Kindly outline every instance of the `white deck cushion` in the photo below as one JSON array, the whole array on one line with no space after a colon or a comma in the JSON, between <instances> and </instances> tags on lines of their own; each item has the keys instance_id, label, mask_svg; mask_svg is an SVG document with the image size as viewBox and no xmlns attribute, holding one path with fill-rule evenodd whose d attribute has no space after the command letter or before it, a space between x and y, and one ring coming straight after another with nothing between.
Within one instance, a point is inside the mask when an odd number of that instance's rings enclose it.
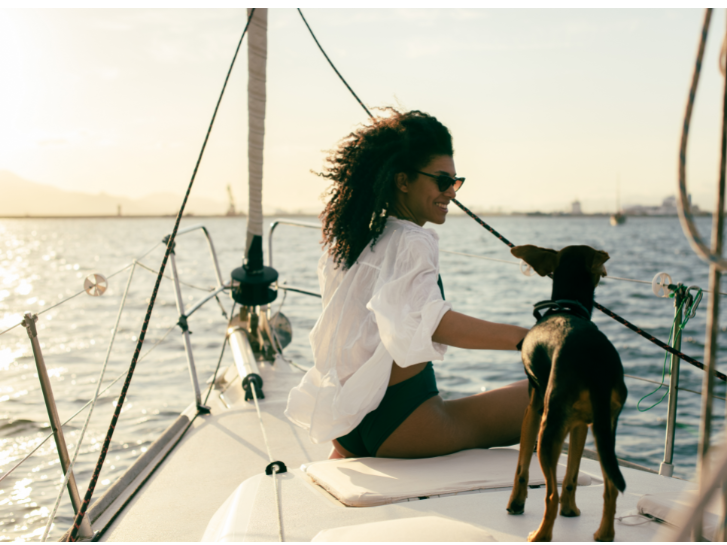
<instances>
[{"instance_id":1,"label":"white deck cushion","mask_svg":"<svg viewBox=\"0 0 727 545\"><path fill-rule=\"evenodd\" d=\"M340 527L321 531L311 540L315 542L492 542L497 541L487 530L471 524L438 516L423 516Z\"/></svg>"},{"instance_id":2,"label":"white deck cushion","mask_svg":"<svg viewBox=\"0 0 727 545\"><path fill-rule=\"evenodd\" d=\"M519 453L516 449L473 449L439 457L420 459L354 458L316 462L301 466L309 477L345 505L353 507L365 507L387 504L414 498L419 498L484 489L512 487ZM530 468L530 486L545 484L536 455L533 455ZM579 473L578 482L579 486L587 486L592 482L588 474ZM558 482L562 482L565 472L565 466L559 464L557 472Z\"/></svg>"},{"instance_id":3,"label":"white deck cushion","mask_svg":"<svg viewBox=\"0 0 727 545\"><path fill-rule=\"evenodd\" d=\"M676 498L659 495L645 495L639 499L637 506L638 512L675 525L679 524L685 511L696 502L699 494L696 490L685 492ZM720 521L720 513L724 512L722 508L723 496L717 491L705 509L702 534L707 540L714 541L715 534Z\"/></svg>"}]
</instances>

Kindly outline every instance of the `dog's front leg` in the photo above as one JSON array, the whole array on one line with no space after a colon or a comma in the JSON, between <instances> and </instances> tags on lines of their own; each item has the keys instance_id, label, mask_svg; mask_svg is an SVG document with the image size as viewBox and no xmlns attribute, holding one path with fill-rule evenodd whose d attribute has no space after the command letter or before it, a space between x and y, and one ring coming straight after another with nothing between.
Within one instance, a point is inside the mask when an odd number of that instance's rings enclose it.
<instances>
[{"instance_id":1,"label":"dog's front leg","mask_svg":"<svg viewBox=\"0 0 727 545\"><path fill-rule=\"evenodd\" d=\"M576 505L575 498L579 468L588 431L587 423L582 422L575 422L571 430L566 474L563 483L561 498L561 507L560 514L563 516L574 517L580 515L580 511Z\"/></svg>"},{"instance_id":2,"label":"dog's front leg","mask_svg":"<svg viewBox=\"0 0 727 545\"><path fill-rule=\"evenodd\" d=\"M530 402L526 411L521 430L519 459L514 481L513 490L507 508L508 513L515 515L523 514L525 502L527 497L529 477L529 468L540 424L543 401L535 388L530 387Z\"/></svg>"}]
</instances>

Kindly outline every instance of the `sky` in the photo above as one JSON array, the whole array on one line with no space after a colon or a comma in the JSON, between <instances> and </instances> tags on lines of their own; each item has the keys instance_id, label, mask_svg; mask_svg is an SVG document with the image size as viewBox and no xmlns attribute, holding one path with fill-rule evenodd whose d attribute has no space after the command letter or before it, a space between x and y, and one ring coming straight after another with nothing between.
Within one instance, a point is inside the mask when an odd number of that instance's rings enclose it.
<instances>
[{"instance_id":1,"label":"sky","mask_svg":"<svg viewBox=\"0 0 727 545\"><path fill-rule=\"evenodd\" d=\"M676 191L678 144L703 16L703 10L618 9L342 10L308 9L303 12L334 63L367 106L422 110L438 117L453 133L457 174L468 178L458 197L466 205L482 211L563 211L579 198L585 212L613 211L619 184L622 204L657 204ZM0 17L0 168L26 179L68 190L138 198L151 193L184 194L246 17L244 9L25 9L2 9ZM327 151L368 117L324 60L295 9L269 10L267 102L263 201L266 211L319 211L327 183L313 173L322 170ZM239 208L247 207L247 56L244 48L235 66L192 195L226 201L226 185L231 185ZM724 83L718 67L718 55L725 31L725 10L714 13L690 134L687 179L696 204L712 209L717 182Z\"/></svg>"}]
</instances>

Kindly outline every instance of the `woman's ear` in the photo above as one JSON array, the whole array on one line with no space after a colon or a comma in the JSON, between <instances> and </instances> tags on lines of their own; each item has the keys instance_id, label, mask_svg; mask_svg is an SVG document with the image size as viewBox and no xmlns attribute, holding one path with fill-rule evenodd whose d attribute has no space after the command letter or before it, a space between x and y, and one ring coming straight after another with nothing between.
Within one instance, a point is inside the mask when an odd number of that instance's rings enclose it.
<instances>
[{"instance_id":1,"label":"woman's ear","mask_svg":"<svg viewBox=\"0 0 727 545\"><path fill-rule=\"evenodd\" d=\"M397 189L405 193L409 192L408 191L408 177L406 173L400 172L395 175L395 182Z\"/></svg>"}]
</instances>

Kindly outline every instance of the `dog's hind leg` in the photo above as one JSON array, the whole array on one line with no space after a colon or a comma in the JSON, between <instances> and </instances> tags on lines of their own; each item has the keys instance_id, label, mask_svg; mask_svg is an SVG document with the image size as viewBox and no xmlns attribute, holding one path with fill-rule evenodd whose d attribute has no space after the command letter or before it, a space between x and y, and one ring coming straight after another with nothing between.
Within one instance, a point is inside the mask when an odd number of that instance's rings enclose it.
<instances>
[{"instance_id":1,"label":"dog's hind leg","mask_svg":"<svg viewBox=\"0 0 727 545\"><path fill-rule=\"evenodd\" d=\"M560 502L561 506L560 514L563 516L574 517L580 515L580 511L576 505L575 498L579 468L588 431L587 423L580 421L576 421L571 429L568 456L567 468L562 490Z\"/></svg>"},{"instance_id":2,"label":"dog's hind leg","mask_svg":"<svg viewBox=\"0 0 727 545\"><path fill-rule=\"evenodd\" d=\"M540 423L543 404L542 398L535 388L530 387L530 402L526 410L521 430L519 458L513 488L507 509L510 514L518 515L523 513L528 490L530 464Z\"/></svg>"},{"instance_id":3,"label":"dog's hind leg","mask_svg":"<svg viewBox=\"0 0 727 545\"><path fill-rule=\"evenodd\" d=\"M603 462L601 462L601 466L604 479L604 505L602 519L599 529L595 532L594 537L595 541L609 542L613 541L615 536L614 519L616 511L616 503L619 490L613 480L608 476L604 467ZM616 420L620 411L620 406L611 419L611 428L615 437ZM599 437L594 433L597 448L598 446Z\"/></svg>"},{"instance_id":4,"label":"dog's hind leg","mask_svg":"<svg viewBox=\"0 0 727 545\"><path fill-rule=\"evenodd\" d=\"M546 481L545 513L539 528L528 536L528 541L551 541L553 526L557 517L559 500L556 470L563 443L568 430L567 424L561 409L550 399L546 406L538 441L538 456L541 468Z\"/></svg>"},{"instance_id":5,"label":"dog's hind leg","mask_svg":"<svg viewBox=\"0 0 727 545\"><path fill-rule=\"evenodd\" d=\"M595 532L594 537L595 541L608 542L613 541L615 536L614 521L616 510L616 502L619 491L614 483L604 472L604 502L603 515L599 529Z\"/></svg>"}]
</instances>

